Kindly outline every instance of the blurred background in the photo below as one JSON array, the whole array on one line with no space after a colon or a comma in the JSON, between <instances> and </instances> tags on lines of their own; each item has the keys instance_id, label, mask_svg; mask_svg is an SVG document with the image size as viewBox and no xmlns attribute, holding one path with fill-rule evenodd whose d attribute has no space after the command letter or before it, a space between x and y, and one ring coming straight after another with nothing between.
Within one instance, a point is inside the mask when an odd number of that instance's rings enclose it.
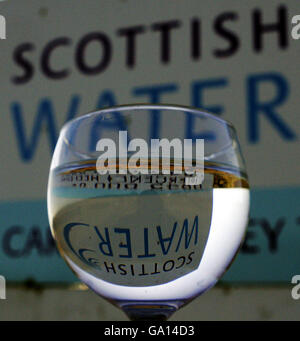
<instances>
[{"instance_id":1,"label":"blurred background","mask_svg":"<svg viewBox=\"0 0 300 341\"><path fill-rule=\"evenodd\" d=\"M214 113L232 122L237 129L247 166L251 188L251 211L246 239L235 262L217 286L174 315L171 320L298 320L300 315L300 290L296 287L300 279L300 259L299 251L300 233L300 175L299 148L300 30L297 26L300 9L298 0L264 1L168 0L7 0L0 3L0 135L1 139L0 194L0 276L6 280L6 293L0 299L0 320L127 320L122 312L80 285L58 254L50 233L47 216L46 197L49 166L60 128L66 121L94 110L118 104L145 103L179 104L201 108Z\"/></svg>"}]
</instances>

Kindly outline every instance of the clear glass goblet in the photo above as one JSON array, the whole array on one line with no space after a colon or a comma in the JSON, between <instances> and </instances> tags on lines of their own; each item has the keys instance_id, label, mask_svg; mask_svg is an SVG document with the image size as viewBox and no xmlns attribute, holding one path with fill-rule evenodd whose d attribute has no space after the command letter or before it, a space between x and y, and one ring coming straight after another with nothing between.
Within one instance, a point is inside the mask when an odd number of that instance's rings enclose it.
<instances>
[{"instance_id":1,"label":"clear glass goblet","mask_svg":"<svg viewBox=\"0 0 300 341\"><path fill-rule=\"evenodd\" d=\"M62 257L80 280L95 292L123 310L131 320L166 320L178 309L213 286L227 269L233 260L243 240L248 219L249 205L249 188L245 166L235 130L231 124L216 116L196 109L171 105L147 105L120 106L101 110L74 119L63 126L54 152L50 170L48 188L48 213L52 233Z\"/></svg>"}]
</instances>

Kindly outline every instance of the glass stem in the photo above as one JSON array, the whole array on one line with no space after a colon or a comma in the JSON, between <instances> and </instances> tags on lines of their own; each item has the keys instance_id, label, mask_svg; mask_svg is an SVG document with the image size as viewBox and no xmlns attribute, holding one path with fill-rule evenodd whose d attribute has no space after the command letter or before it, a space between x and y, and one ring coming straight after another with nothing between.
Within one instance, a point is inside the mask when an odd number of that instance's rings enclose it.
<instances>
[{"instance_id":1,"label":"glass stem","mask_svg":"<svg viewBox=\"0 0 300 341\"><path fill-rule=\"evenodd\" d=\"M122 306L122 309L126 314L131 321L164 321L168 320L173 313L177 310L177 307L171 305L149 304L129 304Z\"/></svg>"}]
</instances>

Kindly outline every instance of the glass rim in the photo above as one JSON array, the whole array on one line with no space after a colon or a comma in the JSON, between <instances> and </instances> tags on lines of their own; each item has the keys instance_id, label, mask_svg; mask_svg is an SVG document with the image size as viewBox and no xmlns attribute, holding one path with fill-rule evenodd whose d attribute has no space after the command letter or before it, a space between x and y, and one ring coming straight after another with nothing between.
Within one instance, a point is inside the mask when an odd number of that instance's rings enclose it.
<instances>
[{"instance_id":1,"label":"glass rim","mask_svg":"<svg viewBox=\"0 0 300 341\"><path fill-rule=\"evenodd\" d=\"M203 109L190 106L181 105L173 104L162 104L140 103L136 103L132 104L125 104L106 107L102 109L87 112L75 118L68 121L62 126L61 130L66 129L70 125L79 121L83 119L101 114L104 114L113 111L117 111L117 109L122 109L127 110L134 109L132 110L145 109L147 110L158 109L174 111L183 111L188 112L195 115L204 116L210 119L215 120L231 128L235 133L236 131L234 125L230 121L226 119L221 118L215 114L204 110Z\"/></svg>"},{"instance_id":2,"label":"glass rim","mask_svg":"<svg viewBox=\"0 0 300 341\"><path fill-rule=\"evenodd\" d=\"M215 114L206 111L201 109L188 106L172 104L159 104L139 103L136 104L131 104L117 105L108 107L94 111L83 114L65 123L62 127L60 131L60 135L64 135L74 124L78 123L87 119L92 119L95 117L107 114L118 110L122 111L137 110L148 110L157 109L189 113L199 118L206 118L214 121L222 125L228 129L231 133L233 137L229 144L223 145L221 149L217 151L208 153L207 155L204 155L204 161L211 161L227 152L229 150L236 147L238 142L236 142L237 138L237 133L235 128L231 122L220 117ZM64 142L77 154L87 157L87 156L94 157L94 154L89 152L85 150L81 150L76 147L69 141L63 138Z\"/></svg>"}]
</instances>

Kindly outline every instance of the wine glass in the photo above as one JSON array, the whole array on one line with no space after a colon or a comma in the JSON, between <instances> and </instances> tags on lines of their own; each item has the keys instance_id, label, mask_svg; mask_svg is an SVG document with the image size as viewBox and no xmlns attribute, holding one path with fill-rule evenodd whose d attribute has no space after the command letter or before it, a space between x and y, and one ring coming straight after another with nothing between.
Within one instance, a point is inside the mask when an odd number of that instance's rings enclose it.
<instances>
[{"instance_id":1,"label":"wine glass","mask_svg":"<svg viewBox=\"0 0 300 341\"><path fill-rule=\"evenodd\" d=\"M245 166L235 131L232 124L212 114L184 106L139 104L114 107L87 114L70 121L63 126L54 152L50 170L48 188L48 214L52 233L62 257L80 280L95 292L123 310L131 320L166 320L177 310L213 286L228 268L242 243L248 219L249 205L249 188Z\"/></svg>"}]
</instances>

